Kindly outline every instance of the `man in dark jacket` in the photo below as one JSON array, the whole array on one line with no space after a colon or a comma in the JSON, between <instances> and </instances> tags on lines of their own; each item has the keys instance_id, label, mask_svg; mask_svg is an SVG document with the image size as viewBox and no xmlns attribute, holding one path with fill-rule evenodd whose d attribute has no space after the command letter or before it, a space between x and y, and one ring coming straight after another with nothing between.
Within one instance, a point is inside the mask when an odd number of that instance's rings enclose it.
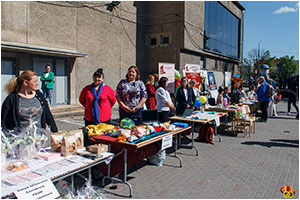
<instances>
[{"instance_id":1,"label":"man in dark jacket","mask_svg":"<svg viewBox=\"0 0 300 200\"><path fill-rule=\"evenodd\" d=\"M268 117L268 113L267 113L269 102L271 99L271 97L266 93L270 92L268 91L268 87L269 87L263 76L260 76L257 81L259 85L259 86L256 92L258 101L259 101L261 112L262 110L262 115L261 120L262 122L266 122Z\"/></svg>"}]
</instances>

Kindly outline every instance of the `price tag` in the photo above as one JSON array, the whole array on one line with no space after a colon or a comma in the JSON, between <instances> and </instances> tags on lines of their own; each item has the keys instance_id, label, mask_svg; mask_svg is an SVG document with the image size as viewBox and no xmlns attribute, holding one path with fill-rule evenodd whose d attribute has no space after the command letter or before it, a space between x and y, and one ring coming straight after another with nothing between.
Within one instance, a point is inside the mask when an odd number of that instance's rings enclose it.
<instances>
[{"instance_id":1,"label":"price tag","mask_svg":"<svg viewBox=\"0 0 300 200\"><path fill-rule=\"evenodd\" d=\"M17 198L20 199L54 199L60 196L56 188L50 179L46 179L48 180L44 180L31 183L28 185L18 189L14 192Z\"/></svg>"},{"instance_id":2,"label":"price tag","mask_svg":"<svg viewBox=\"0 0 300 200\"><path fill-rule=\"evenodd\" d=\"M220 117L216 117L215 120L217 128L218 127L220 126Z\"/></svg>"},{"instance_id":3,"label":"price tag","mask_svg":"<svg viewBox=\"0 0 300 200\"><path fill-rule=\"evenodd\" d=\"M162 138L162 146L161 150L162 150L172 147L172 142L173 138L172 135L168 135Z\"/></svg>"}]
</instances>

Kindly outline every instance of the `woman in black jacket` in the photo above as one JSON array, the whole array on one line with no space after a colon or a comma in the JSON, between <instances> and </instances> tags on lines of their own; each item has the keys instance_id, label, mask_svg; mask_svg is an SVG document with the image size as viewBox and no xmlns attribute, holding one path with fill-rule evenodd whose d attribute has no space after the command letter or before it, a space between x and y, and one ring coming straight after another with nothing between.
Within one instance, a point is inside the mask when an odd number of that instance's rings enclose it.
<instances>
[{"instance_id":1,"label":"woman in black jacket","mask_svg":"<svg viewBox=\"0 0 300 200\"><path fill-rule=\"evenodd\" d=\"M17 127L21 132L23 128L29 127L30 123L35 123L37 127L45 129L47 124L52 132L58 132L57 127L52 115L49 109L48 104L43 95L37 88L38 84L38 78L35 72L29 70L25 70L18 78L13 78L6 86L7 91L10 95L6 98L2 105L1 116L1 124L2 130L13 130Z\"/></svg>"},{"instance_id":2,"label":"woman in black jacket","mask_svg":"<svg viewBox=\"0 0 300 200\"><path fill-rule=\"evenodd\" d=\"M185 109L192 108L193 108L192 103L192 90L189 90L188 81L189 80L185 77L184 76L181 80L181 84L180 87L177 92L176 99L177 104L176 109L176 113L177 115L181 115L184 113Z\"/></svg>"}]
</instances>

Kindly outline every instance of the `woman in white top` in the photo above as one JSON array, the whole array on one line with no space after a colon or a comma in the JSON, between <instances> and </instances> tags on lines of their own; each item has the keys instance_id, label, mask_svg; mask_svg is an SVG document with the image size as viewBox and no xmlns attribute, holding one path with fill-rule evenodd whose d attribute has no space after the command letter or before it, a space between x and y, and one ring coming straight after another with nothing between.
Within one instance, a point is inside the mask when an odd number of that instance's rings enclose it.
<instances>
[{"instance_id":1,"label":"woman in white top","mask_svg":"<svg viewBox=\"0 0 300 200\"><path fill-rule=\"evenodd\" d=\"M159 87L156 92L155 97L156 98L158 115L158 119L160 122L164 122L169 121L169 115L170 109L174 110L174 104L173 104L169 93L166 89L168 84L168 78L166 77L162 77L159 81Z\"/></svg>"}]
</instances>

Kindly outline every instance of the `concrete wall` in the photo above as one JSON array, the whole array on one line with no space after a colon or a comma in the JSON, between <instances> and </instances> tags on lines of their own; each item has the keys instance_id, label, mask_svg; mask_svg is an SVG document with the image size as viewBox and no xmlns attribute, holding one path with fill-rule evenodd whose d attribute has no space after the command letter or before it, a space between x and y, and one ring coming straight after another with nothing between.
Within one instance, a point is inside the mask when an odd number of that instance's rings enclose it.
<instances>
[{"instance_id":1,"label":"concrete wall","mask_svg":"<svg viewBox=\"0 0 300 200\"><path fill-rule=\"evenodd\" d=\"M110 16L112 13L108 12L105 6L95 8L101 11L97 11L87 8L82 8L66 7L35 2L7 2L1 1L1 38L3 42L8 42L62 50L74 51L88 54L86 58L69 59L70 92L71 104L78 103L78 99L81 89L86 85L92 83L92 75L95 70L100 67L104 68L105 78L105 83L115 89L119 80L124 78L128 67L136 64L136 24L123 20L123 27L118 18ZM122 1L118 6L126 11L118 10L119 15L131 21L136 21L136 8L131 1ZM66 2L52 2L52 3L72 6ZM23 61L21 62L30 64L30 57L27 62ZM109 2L96 2L104 4ZM32 65L27 68L31 69Z\"/></svg>"},{"instance_id":2,"label":"concrete wall","mask_svg":"<svg viewBox=\"0 0 300 200\"><path fill-rule=\"evenodd\" d=\"M143 66L147 70L143 75L144 80L149 72L158 72L158 63L160 62L175 63L177 70L180 64L179 50L183 45L183 28L182 19L174 14L176 14L183 17L184 2L176 1L177 2L169 1L152 1L150 2L142 2L136 3L138 12L146 16L157 16L155 17L144 17L138 14L138 22L139 20L145 24L139 28L137 34L144 33L144 39L139 40L138 46L143 44L146 48L141 48L142 53L137 51L137 57L141 54L145 55L144 60L137 58L138 62L137 62L139 66ZM159 46L155 47L147 47L147 34L156 34L165 33L170 31L171 35L171 43L168 45Z\"/></svg>"}]
</instances>

